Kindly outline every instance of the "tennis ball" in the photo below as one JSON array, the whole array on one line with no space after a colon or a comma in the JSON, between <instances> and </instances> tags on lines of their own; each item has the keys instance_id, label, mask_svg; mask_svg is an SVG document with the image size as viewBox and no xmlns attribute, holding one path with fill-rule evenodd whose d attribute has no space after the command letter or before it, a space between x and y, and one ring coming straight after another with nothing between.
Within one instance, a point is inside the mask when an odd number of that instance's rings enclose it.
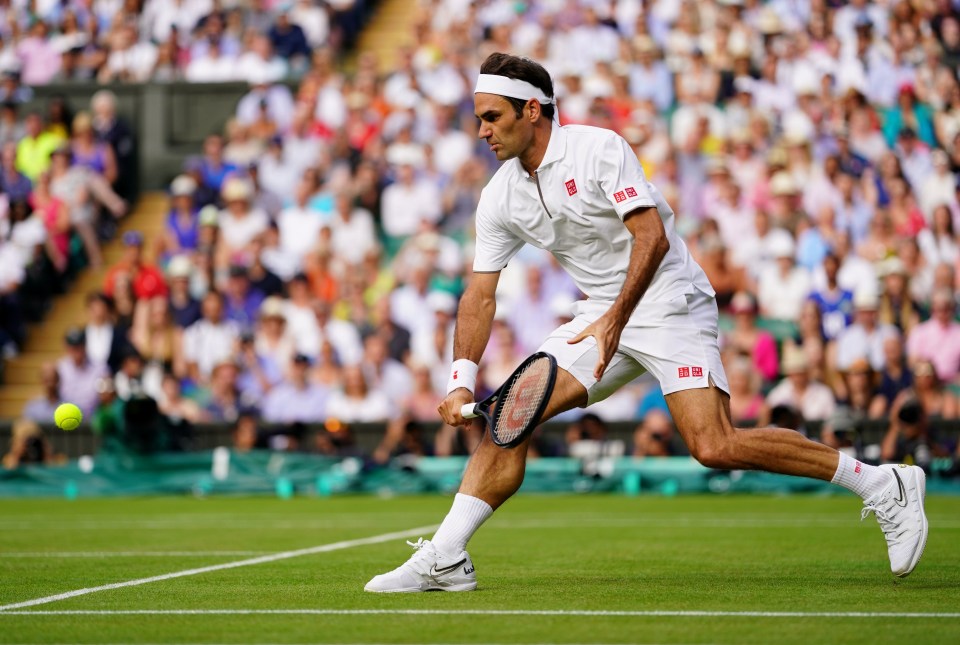
<instances>
[{"instance_id":1,"label":"tennis ball","mask_svg":"<svg viewBox=\"0 0 960 645\"><path fill-rule=\"evenodd\" d=\"M81 410L75 405L71 403L63 403L56 408L54 415L54 419L57 426L63 430L67 431L71 431L77 428L80 424L83 417Z\"/></svg>"}]
</instances>

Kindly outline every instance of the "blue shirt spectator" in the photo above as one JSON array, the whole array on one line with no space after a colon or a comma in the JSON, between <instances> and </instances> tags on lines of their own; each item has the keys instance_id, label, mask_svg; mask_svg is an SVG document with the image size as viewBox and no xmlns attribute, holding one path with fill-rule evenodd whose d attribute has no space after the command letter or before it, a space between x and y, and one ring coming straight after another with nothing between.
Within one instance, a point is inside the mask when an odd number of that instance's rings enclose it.
<instances>
[{"instance_id":1,"label":"blue shirt spectator","mask_svg":"<svg viewBox=\"0 0 960 645\"><path fill-rule=\"evenodd\" d=\"M290 378L269 391L263 402L262 415L265 420L272 423L316 422L325 419L327 401L330 393L328 389L318 384L307 382L307 373L310 363L309 358L303 355L297 355L294 359Z\"/></svg>"},{"instance_id":2,"label":"blue shirt spectator","mask_svg":"<svg viewBox=\"0 0 960 645\"><path fill-rule=\"evenodd\" d=\"M270 30L269 37L276 54L288 60L297 56L310 57L311 51L301 26L290 23L289 17L284 11L277 15L277 21Z\"/></svg>"}]
</instances>

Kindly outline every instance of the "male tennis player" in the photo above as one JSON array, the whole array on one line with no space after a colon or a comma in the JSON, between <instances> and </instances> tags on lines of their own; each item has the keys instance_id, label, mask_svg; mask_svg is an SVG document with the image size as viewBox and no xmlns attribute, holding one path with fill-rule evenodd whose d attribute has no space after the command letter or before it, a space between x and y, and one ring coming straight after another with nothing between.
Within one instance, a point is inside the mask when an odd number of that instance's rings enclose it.
<instances>
[{"instance_id":1,"label":"male tennis player","mask_svg":"<svg viewBox=\"0 0 960 645\"><path fill-rule=\"evenodd\" d=\"M473 276L460 303L448 395L438 409L443 421L462 426L461 406L474 400L476 368L490 336L499 273L526 242L551 251L589 299L578 303L575 318L552 333L539 349L555 355L559 367L555 387L542 418L599 401L647 370L658 378L677 428L695 458L706 466L719 469L754 469L832 481L860 495L865 500L864 515L873 510L886 537L892 573L906 577L917 564L927 539L924 472L916 466L870 466L790 430L767 428L738 431L731 423L728 386L718 348L718 312L712 287L675 230L673 211L646 177L628 144L613 131L591 127L558 125L552 80L543 67L532 60L494 53L483 63L475 91L475 112L480 121L479 134L503 164L482 193L476 215L476 253ZM483 522L521 486L528 441L508 450L495 445L487 434L471 459L452 508L431 541L419 540L412 557L397 569L373 578L364 589L375 592L464 591L476 589L475 568L464 547Z\"/></svg>"}]
</instances>

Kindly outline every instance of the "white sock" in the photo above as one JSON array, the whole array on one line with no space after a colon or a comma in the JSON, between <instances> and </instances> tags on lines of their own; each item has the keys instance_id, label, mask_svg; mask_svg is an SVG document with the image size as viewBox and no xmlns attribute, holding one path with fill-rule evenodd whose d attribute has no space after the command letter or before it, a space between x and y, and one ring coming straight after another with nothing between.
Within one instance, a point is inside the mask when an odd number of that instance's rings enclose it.
<instances>
[{"instance_id":1,"label":"white sock","mask_svg":"<svg viewBox=\"0 0 960 645\"><path fill-rule=\"evenodd\" d=\"M434 536L432 541L439 552L455 556L465 549L467 542L493 512L492 507L481 499L467 495L458 493L455 497L452 507Z\"/></svg>"},{"instance_id":2,"label":"white sock","mask_svg":"<svg viewBox=\"0 0 960 645\"><path fill-rule=\"evenodd\" d=\"M866 501L875 496L885 488L890 483L890 474L880 468L863 463L840 451L838 468L831 482L844 487L858 495Z\"/></svg>"}]
</instances>

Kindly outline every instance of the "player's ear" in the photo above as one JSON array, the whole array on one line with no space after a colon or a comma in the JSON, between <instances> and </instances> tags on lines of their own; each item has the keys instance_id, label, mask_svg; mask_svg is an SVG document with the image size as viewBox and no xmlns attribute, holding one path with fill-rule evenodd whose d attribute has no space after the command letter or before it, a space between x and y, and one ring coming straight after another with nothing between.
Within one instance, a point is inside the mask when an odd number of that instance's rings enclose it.
<instances>
[{"instance_id":1,"label":"player's ear","mask_svg":"<svg viewBox=\"0 0 960 645\"><path fill-rule=\"evenodd\" d=\"M536 124L542 115L540 103L534 99L529 99L525 107L528 111L528 120L532 123Z\"/></svg>"}]
</instances>

